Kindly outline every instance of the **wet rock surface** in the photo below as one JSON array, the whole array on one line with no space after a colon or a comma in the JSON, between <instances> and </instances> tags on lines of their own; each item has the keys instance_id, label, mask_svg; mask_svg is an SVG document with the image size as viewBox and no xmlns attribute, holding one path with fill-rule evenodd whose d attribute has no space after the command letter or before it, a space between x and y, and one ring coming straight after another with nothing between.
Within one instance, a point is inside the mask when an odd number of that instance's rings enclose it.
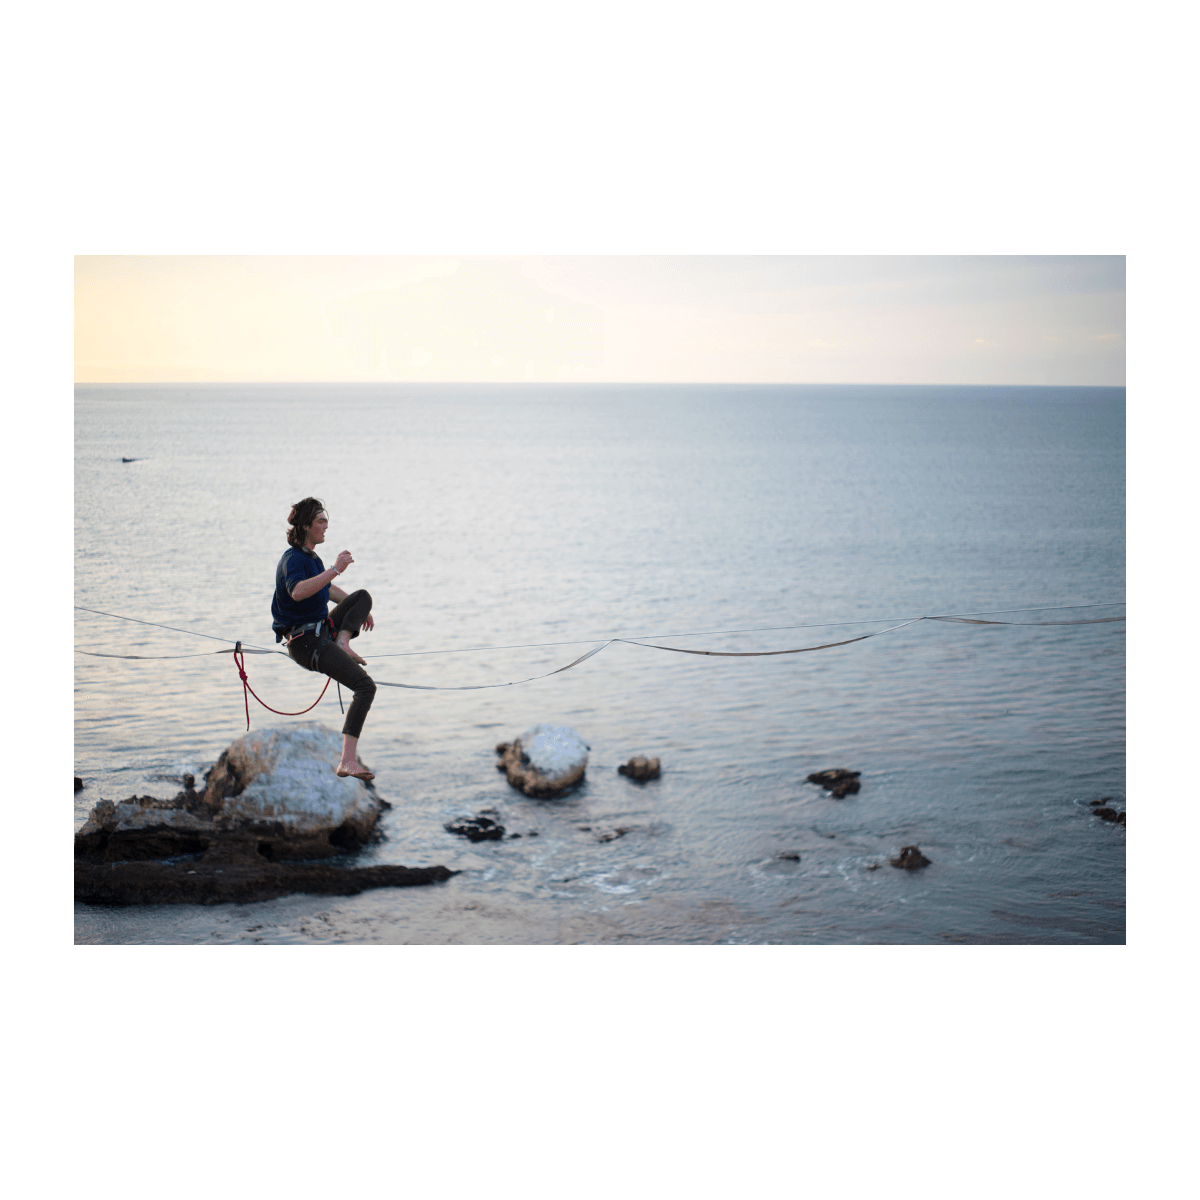
<instances>
[{"instance_id":1,"label":"wet rock surface","mask_svg":"<svg viewBox=\"0 0 1200 1200\"><path fill-rule=\"evenodd\" d=\"M103 864L80 862L75 863L75 899L91 905L193 904L209 905L267 900L295 893L326 895L353 895L374 888L421 886L442 881L457 873L442 866L415 868L400 866L378 866L349 869L324 863L253 863L229 861L223 866L185 860L177 862L144 861Z\"/></svg>"},{"instance_id":2,"label":"wet rock surface","mask_svg":"<svg viewBox=\"0 0 1200 1200\"><path fill-rule=\"evenodd\" d=\"M820 786L830 792L834 799L841 799L850 794L856 793L861 789L858 779L862 772L849 770L842 768L836 768L809 774L806 781Z\"/></svg>"},{"instance_id":3,"label":"wet rock surface","mask_svg":"<svg viewBox=\"0 0 1200 1200\"><path fill-rule=\"evenodd\" d=\"M472 842L478 842L486 840L499 840L505 837L505 828L499 821L499 813L493 809L486 809L471 817L462 817L445 824L444 828L447 832L466 837ZM515 838L520 834L513 834Z\"/></svg>"},{"instance_id":4,"label":"wet rock surface","mask_svg":"<svg viewBox=\"0 0 1200 1200\"><path fill-rule=\"evenodd\" d=\"M642 782L660 777L661 772L660 759L656 757L651 759L639 755L633 757L625 764L620 765L617 769L619 774L626 776L638 782Z\"/></svg>"},{"instance_id":5,"label":"wet rock surface","mask_svg":"<svg viewBox=\"0 0 1200 1200\"><path fill-rule=\"evenodd\" d=\"M1107 822L1120 824L1124 826L1126 822L1126 811L1112 808L1110 804L1114 802L1112 797L1104 797L1097 800L1088 801L1094 815Z\"/></svg>"},{"instance_id":6,"label":"wet rock surface","mask_svg":"<svg viewBox=\"0 0 1200 1200\"><path fill-rule=\"evenodd\" d=\"M918 869L930 865L931 861L925 857L918 847L914 845L902 847L898 857L889 860L893 867L910 870Z\"/></svg>"},{"instance_id":7,"label":"wet rock surface","mask_svg":"<svg viewBox=\"0 0 1200 1200\"><path fill-rule=\"evenodd\" d=\"M77 792L83 789L84 786L83 781L80 777L74 777L74 791Z\"/></svg>"},{"instance_id":8,"label":"wet rock surface","mask_svg":"<svg viewBox=\"0 0 1200 1200\"><path fill-rule=\"evenodd\" d=\"M540 724L532 727L511 743L500 743L494 749L501 756L496 768L504 772L511 786L532 798L552 798L563 794L584 780L588 748L577 732L569 727Z\"/></svg>"},{"instance_id":9,"label":"wet rock surface","mask_svg":"<svg viewBox=\"0 0 1200 1200\"><path fill-rule=\"evenodd\" d=\"M355 869L340 865L318 870L303 860L339 858L379 838L379 815L391 807L369 784L335 775L342 737L314 721L245 735L224 751L198 791L193 776L183 776L184 789L171 800L136 795L118 802L101 799L75 838L76 898L92 904L220 903L226 900L266 899L296 891L314 891L320 894L352 894L370 887L409 886L448 877L446 868L375 867ZM161 861L191 856L186 864Z\"/></svg>"}]
</instances>

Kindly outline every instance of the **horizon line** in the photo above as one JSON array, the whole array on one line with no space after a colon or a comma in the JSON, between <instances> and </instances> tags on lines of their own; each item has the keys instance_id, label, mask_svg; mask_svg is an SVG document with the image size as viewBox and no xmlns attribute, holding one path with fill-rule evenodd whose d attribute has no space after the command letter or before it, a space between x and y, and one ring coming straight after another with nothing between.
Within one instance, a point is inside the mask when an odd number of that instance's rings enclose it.
<instances>
[{"instance_id":1,"label":"horizon line","mask_svg":"<svg viewBox=\"0 0 1200 1200\"><path fill-rule=\"evenodd\" d=\"M953 381L949 382L786 380L782 381L728 380L577 380L383 379L216 379L194 380L167 379L159 380L73 380L74 386L198 386L231 384L246 385L352 384L357 385L470 385L521 386L536 385L571 386L747 386L776 387L801 386L960 387L1081 387L1126 388L1128 383L1050 383Z\"/></svg>"}]
</instances>

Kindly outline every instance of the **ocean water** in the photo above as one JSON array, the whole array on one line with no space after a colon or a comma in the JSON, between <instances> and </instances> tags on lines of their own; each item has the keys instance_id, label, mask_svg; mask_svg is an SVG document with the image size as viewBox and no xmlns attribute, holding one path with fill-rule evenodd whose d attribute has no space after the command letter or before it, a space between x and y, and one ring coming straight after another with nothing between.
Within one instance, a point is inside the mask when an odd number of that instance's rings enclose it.
<instances>
[{"instance_id":1,"label":"ocean water","mask_svg":"<svg viewBox=\"0 0 1200 1200\"><path fill-rule=\"evenodd\" d=\"M370 590L378 627L357 642L376 680L448 687L506 683L551 671L613 636L697 649L767 652L842 640L919 616L1019 610L996 620L1034 622L1124 615L1124 389L834 386L280 384L77 386L75 605L189 631L176 632L76 610L76 650L184 657L137 661L76 656L75 828L100 798L174 794L184 771L199 775L246 726L242 689L225 641L272 648L269 603L289 505L308 493L322 497L332 518L323 558L355 554L343 586ZM213 907L75 908L79 943L1122 944L1125 940L1125 829L1096 819L1087 803L1105 796L1124 809L1124 623L1007 626L923 621L846 646L780 657L706 658L615 642L573 670L516 686L445 692L380 688L359 748L391 810L363 863L443 864L461 873L435 887ZM571 725L592 748L585 785L562 800L527 800L496 771L494 745L541 721ZM280 656L248 657L251 686L277 709L312 704L323 682ZM492 807L519 838L473 845L443 830L446 821ZM837 802L804 778L830 766L862 771L860 793ZM250 700L253 729L312 719L341 729L334 688L307 717L277 718ZM637 752L661 758L662 778L639 786L616 773ZM893 870L887 860L913 843L932 861L923 871Z\"/></svg>"}]
</instances>

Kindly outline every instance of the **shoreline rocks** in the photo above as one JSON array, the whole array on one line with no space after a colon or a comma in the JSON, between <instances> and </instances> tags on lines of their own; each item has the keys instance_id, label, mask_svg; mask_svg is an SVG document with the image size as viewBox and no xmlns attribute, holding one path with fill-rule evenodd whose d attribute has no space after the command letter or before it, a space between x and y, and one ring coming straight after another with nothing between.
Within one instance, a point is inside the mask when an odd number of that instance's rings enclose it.
<instances>
[{"instance_id":1,"label":"shoreline rocks","mask_svg":"<svg viewBox=\"0 0 1200 1200\"><path fill-rule=\"evenodd\" d=\"M249 733L232 743L205 776L203 790L196 790L194 777L184 776L185 788L170 800L135 795L121 801L100 800L75 838L76 898L89 903L216 903L243 898L263 899L298 891L350 895L369 887L411 885L448 877L445 868L303 868L304 861L345 856L380 838L379 816L391 807L369 783L337 776L334 769L341 753L341 736L314 721ZM190 856L185 863L162 861Z\"/></svg>"},{"instance_id":2,"label":"shoreline rocks","mask_svg":"<svg viewBox=\"0 0 1200 1200\"><path fill-rule=\"evenodd\" d=\"M313 721L293 726L250 733L230 744L206 775L203 791L196 790L192 777L185 777L185 788L171 800L133 796L118 802L100 800L75 838L75 858L93 862L158 859L197 853L258 857L270 861L327 858L362 848L376 836L378 818L390 806L362 781L337 777L333 768L340 756L341 736Z\"/></svg>"},{"instance_id":3,"label":"shoreline rocks","mask_svg":"<svg viewBox=\"0 0 1200 1200\"><path fill-rule=\"evenodd\" d=\"M511 743L500 743L494 749L501 757L496 768L504 773L510 785L531 798L548 798L560 796L583 781L586 768L588 747L576 731L566 726L556 726L544 723L533 726Z\"/></svg>"}]
</instances>

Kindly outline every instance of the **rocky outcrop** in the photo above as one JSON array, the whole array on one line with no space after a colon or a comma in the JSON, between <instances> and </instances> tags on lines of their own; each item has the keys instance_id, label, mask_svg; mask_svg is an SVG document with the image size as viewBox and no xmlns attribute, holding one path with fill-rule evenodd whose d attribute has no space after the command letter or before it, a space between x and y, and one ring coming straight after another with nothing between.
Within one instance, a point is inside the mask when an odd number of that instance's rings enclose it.
<instances>
[{"instance_id":1,"label":"rocky outcrop","mask_svg":"<svg viewBox=\"0 0 1200 1200\"><path fill-rule=\"evenodd\" d=\"M916 845L904 846L897 857L889 860L893 867L910 870L922 868L931 864L931 860L925 857Z\"/></svg>"},{"instance_id":2,"label":"rocky outcrop","mask_svg":"<svg viewBox=\"0 0 1200 1200\"><path fill-rule=\"evenodd\" d=\"M842 768L837 768L809 774L806 781L812 783L817 784L830 792L835 799L841 799L850 794L857 793L860 789L858 778L862 772L849 770Z\"/></svg>"},{"instance_id":3,"label":"rocky outcrop","mask_svg":"<svg viewBox=\"0 0 1200 1200\"><path fill-rule=\"evenodd\" d=\"M561 795L584 780L588 748L576 731L566 726L539 724L529 729L512 743L501 743L495 747L501 758L496 769L503 771L513 787L530 797L547 798Z\"/></svg>"},{"instance_id":4,"label":"rocky outcrop","mask_svg":"<svg viewBox=\"0 0 1200 1200\"><path fill-rule=\"evenodd\" d=\"M321 894L353 894L367 887L402 886L448 877L445 867L348 869L343 866L301 869L300 860L330 858L358 850L378 837L379 815L391 807L368 783L335 775L342 736L314 722L249 733L230 745L207 774L201 791L192 776L184 776L185 789L169 800L137 795L118 802L101 799L75 838L76 898L91 903L219 903L227 899L266 898L294 891L315 891Z\"/></svg>"},{"instance_id":5,"label":"rocky outcrop","mask_svg":"<svg viewBox=\"0 0 1200 1200\"><path fill-rule=\"evenodd\" d=\"M81 861L102 862L157 859L196 853L261 860L310 859L329 857L360 848L374 837L379 816L389 805L359 780L337 777L334 770L341 748L341 736L315 722L249 733L230 745L207 774L203 792L187 785L173 800L134 796L118 802L100 800L75 838L75 857Z\"/></svg>"},{"instance_id":6,"label":"rocky outcrop","mask_svg":"<svg viewBox=\"0 0 1200 1200\"><path fill-rule=\"evenodd\" d=\"M194 904L247 903L298 893L325 895L354 895L373 888L420 886L442 881L457 873L442 866L415 868L396 865L349 869L321 863L227 863L223 866L185 860L181 862L127 862L108 864L75 862L75 899L88 904L127 906L146 904Z\"/></svg>"},{"instance_id":7,"label":"rocky outcrop","mask_svg":"<svg viewBox=\"0 0 1200 1200\"><path fill-rule=\"evenodd\" d=\"M626 776L638 782L642 782L660 777L661 770L659 758L648 759L639 755L631 758L626 764L620 765L617 769L619 774Z\"/></svg>"}]
</instances>

